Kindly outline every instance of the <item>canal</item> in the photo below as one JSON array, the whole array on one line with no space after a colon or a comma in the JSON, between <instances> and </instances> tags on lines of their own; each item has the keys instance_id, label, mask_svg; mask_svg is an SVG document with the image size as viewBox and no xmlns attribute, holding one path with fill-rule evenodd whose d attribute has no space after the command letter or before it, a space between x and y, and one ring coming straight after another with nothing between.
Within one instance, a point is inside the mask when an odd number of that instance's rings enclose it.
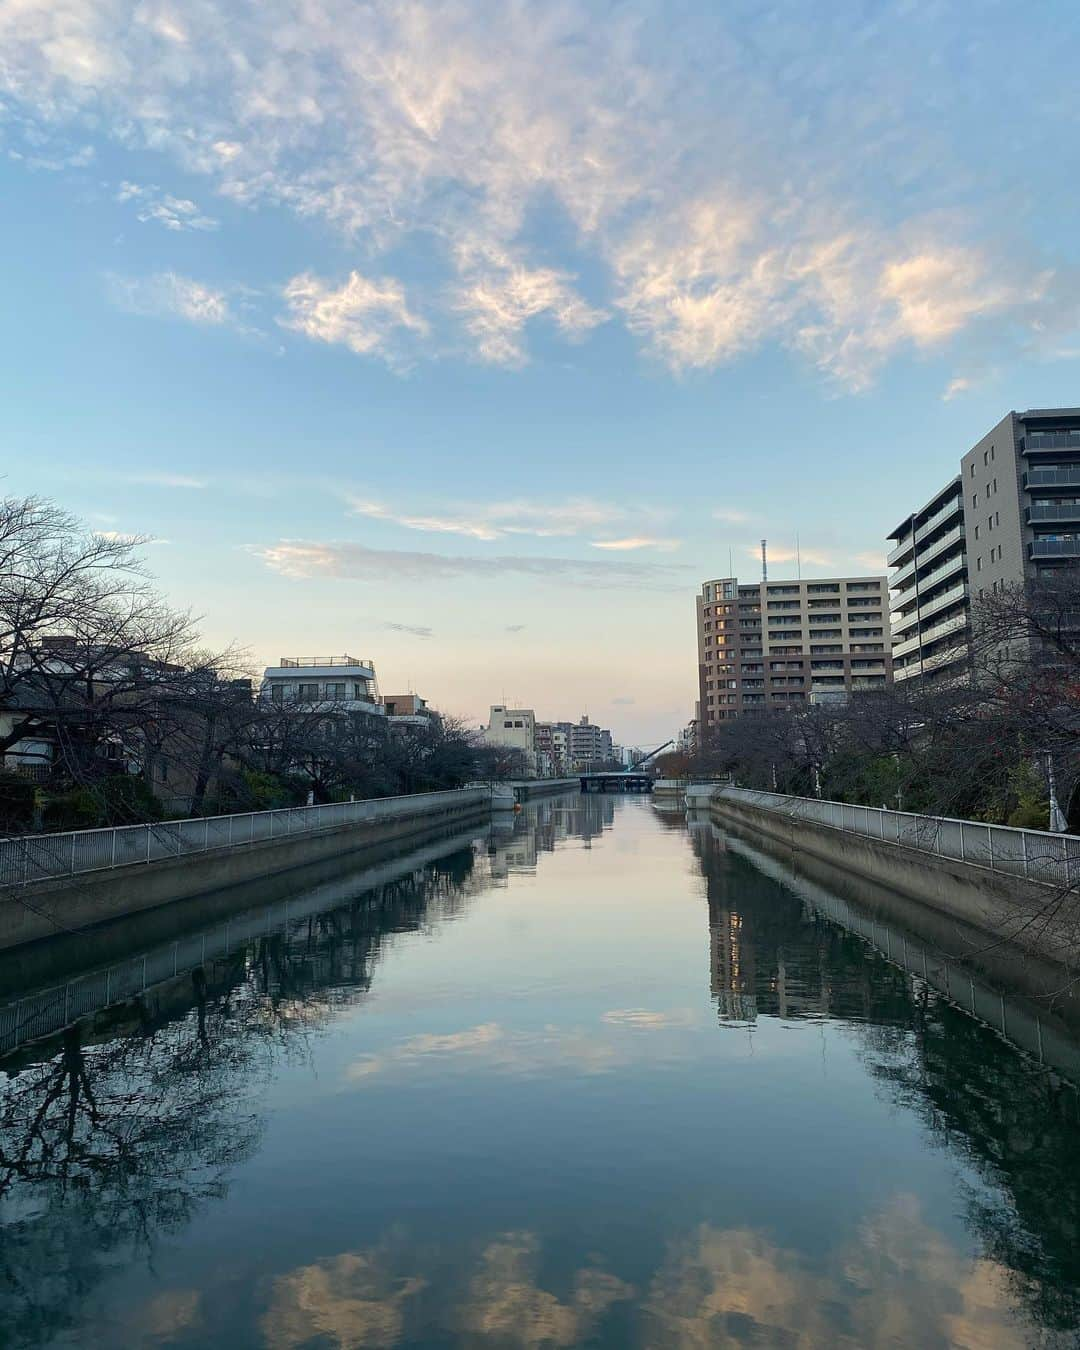
<instances>
[{"instance_id":1,"label":"canal","mask_svg":"<svg viewBox=\"0 0 1080 1350\"><path fill-rule=\"evenodd\" d=\"M490 833L428 846L389 870L337 884L331 905L303 899L210 927L174 945L173 967L129 999L13 1049L0 1063L0 1347L513 1347L1014 1347L1080 1345L1080 1115L1074 1082L848 927L706 821L658 811L646 798L572 796L541 801ZM128 962L154 971L157 948Z\"/></svg>"}]
</instances>

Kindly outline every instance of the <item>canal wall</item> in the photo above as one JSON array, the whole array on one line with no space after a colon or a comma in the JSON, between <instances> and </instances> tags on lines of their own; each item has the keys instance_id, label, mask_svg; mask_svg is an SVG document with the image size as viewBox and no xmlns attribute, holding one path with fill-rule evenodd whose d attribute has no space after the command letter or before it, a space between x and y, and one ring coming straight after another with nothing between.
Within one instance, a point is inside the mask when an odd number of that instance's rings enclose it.
<instances>
[{"instance_id":1,"label":"canal wall","mask_svg":"<svg viewBox=\"0 0 1080 1350\"><path fill-rule=\"evenodd\" d=\"M0 950L93 928L113 920L357 852L412 839L428 832L488 823L491 813L491 792L486 786L364 802L182 822L1 841L0 848L8 849L6 883L0 886ZM61 875L16 880L17 851L11 846L24 844L36 852L22 871L43 858ZM102 860L98 866L80 867L77 859L91 855ZM130 860L106 866L106 859L119 855ZM201 832L201 843L189 837ZM285 818L275 831L275 818Z\"/></svg>"},{"instance_id":2,"label":"canal wall","mask_svg":"<svg viewBox=\"0 0 1080 1350\"><path fill-rule=\"evenodd\" d=\"M989 1026L1034 1059L1080 1086L1080 998L1070 987L1062 988L1061 967L1020 952L1008 944L987 944L983 934L898 893L857 876L823 859L795 854L749 830L700 815L690 819L691 833L710 829L721 849L746 858L753 868L783 885L820 914L859 937L893 964L973 1018Z\"/></svg>"},{"instance_id":3,"label":"canal wall","mask_svg":"<svg viewBox=\"0 0 1080 1350\"><path fill-rule=\"evenodd\" d=\"M529 800L536 797L564 793L569 791L580 792L580 782L579 778L552 778L548 779L518 780L510 784L518 801Z\"/></svg>"},{"instance_id":4,"label":"canal wall","mask_svg":"<svg viewBox=\"0 0 1080 1350\"><path fill-rule=\"evenodd\" d=\"M920 903L980 937L982 946L1004 942L1070 970L1078 963L1077 936L1080 931L1080 899L1072 888L1073 870L1072 846L1080 841L975 823L951 821L735 789L719 789L706 798L713 819L733 825L799 855L820 859ZM989 842L967 859L950 856L957 827L962 851L965 824ZM826 814L825 808L837 808L832 817L842 822L844 811L853 812L854 829L812 818L812 814ZM893 838L872 837L870 830L886 832L895 828ZM1045 881L1033 879L1040 874L1054 879ZM1080 882L1080 865L1074 874Z\"/></svg>"}]
</instances>

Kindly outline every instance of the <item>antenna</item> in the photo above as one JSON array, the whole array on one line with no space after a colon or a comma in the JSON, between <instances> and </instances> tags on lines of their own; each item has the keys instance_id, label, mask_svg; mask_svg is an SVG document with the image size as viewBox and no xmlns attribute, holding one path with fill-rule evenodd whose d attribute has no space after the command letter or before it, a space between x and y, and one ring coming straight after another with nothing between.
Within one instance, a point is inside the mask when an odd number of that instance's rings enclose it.
<instances>
[{"instance_id":1,"label":"antenna","mask_svg":"<svg viewBox=\"0 0 1080 1350\"><path fill-rule=\"evenodd\" d=\"M729 577L734 577L733 566L733 560L732 551L729 546Z\"/></svg>"},{"instance_id":2,"label":"antenna","mask_svg":"<svg viewBox=\"0 0 1080 1350\"><path fill-rule=\"evenodd\" d=\"M768 578L767 565L767 540L763 538L761 542L762 581L766 583Z\"/></svg>"},{"instance_id":3,"label":"antenna","mask_svg":"<svg viewBox=\"0 0 1080 1350\"><path fill-rule=\"evenodd\" d=\"M797 578L801 581L801 558L800 537L797 531L796 538L796 550L797 572Z\"/></svg>"}]
</instances>

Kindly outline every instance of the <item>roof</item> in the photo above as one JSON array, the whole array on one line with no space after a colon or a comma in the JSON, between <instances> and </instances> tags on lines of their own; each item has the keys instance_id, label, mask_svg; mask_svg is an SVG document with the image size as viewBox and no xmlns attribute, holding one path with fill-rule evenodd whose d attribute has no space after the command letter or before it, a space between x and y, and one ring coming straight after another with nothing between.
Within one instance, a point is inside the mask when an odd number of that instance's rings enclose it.
<instances>
[{"instance_id":1,"label":"roof","mask_svg":"<svg viewBox=\"0 0 1080 1350\"><path fill-rule=\"evenodd\" d=\"M962 485L962 475L957 474L935 493L931 497L922 507L906 516L886 537L890 539L898 539L914 519L930 511L941 499Z\"/></svg>"}]
</instances>

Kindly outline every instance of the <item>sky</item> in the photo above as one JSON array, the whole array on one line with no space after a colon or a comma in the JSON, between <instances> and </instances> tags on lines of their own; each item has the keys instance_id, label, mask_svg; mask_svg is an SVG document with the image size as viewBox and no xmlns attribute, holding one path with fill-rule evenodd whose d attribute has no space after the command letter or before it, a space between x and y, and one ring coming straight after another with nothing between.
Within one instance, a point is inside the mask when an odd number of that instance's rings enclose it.
<instances>
[{"instance_id":1,"label":"sky","mask_svg":"<svg viewBox=\"0 0 1080 1350\"><path fill-rule=\"evenodd\" d=\"M0 0L0 217L6 301L0 314L0 460L6 492L53 497L99 530L152 536L145 558L171 601L200 615L207 647L239 643L259 666L290 654L372 657L385 694L410 689L479 725L492 702L518 702L548 719L591 715L627 744L664 740L692 715L696 678L693 596L704 579L730 573L756 580L760 537L768 537L772 574L791 569L798 539L803 575L881 572L887 532L957 471L959 456L1010 409L1080 403L1080 15L1072 3L831 0L831 4L581 0L415 3L404 0Z\"/></svg>"}]
</instances>

